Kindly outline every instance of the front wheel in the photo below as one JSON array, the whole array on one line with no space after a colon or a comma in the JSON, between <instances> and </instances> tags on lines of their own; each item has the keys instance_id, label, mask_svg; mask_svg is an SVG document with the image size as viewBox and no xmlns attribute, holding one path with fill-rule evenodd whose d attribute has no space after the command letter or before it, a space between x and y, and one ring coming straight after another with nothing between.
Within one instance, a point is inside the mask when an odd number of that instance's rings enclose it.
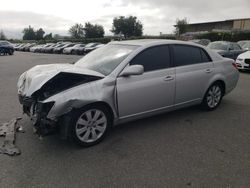
<instances>
[{"instance_id":1,"label":"front wheel","mask_svg":"<svg viewBox=\"0 0 250 188\"><path fill-rule=\"evenodd\" d=\"M90 107L84 108L82 110L78 110L73 116L71 123L72 132L72 136L74 140L75 141L82 146L88 147L96 144L103 140L108 131L111 126L111 117L108 110L105 107L101 106L94 106Z\"/></svg>"},{"instance_id":2,"label":"front wheel","mask_svg":"<svg viewBox=\"0 0 250 188\"><path fill-rule=\"evenodd\" d=\"M217 108L220 104L223 96L223 88L220 83L216 83L211 86L210 86L205 95L203 99L202 106L204 109L209 110L213 110Z\"/></svg>"}]
</instances>

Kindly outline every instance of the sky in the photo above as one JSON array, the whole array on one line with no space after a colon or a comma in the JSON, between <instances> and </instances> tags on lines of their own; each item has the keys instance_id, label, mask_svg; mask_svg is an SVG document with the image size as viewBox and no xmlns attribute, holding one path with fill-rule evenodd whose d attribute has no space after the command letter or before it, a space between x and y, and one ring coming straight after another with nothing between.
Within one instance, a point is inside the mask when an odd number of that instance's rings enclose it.
<instances>
[{"instance_id":1,"label":"sky","mask_svg":"<svg viewBox=\"0 0 250 188\"><path fill-rule=\"evenodd\" d=\"M144 29L143 33L147 35L159 35L160 32L164 33L173 33L174 29L173 25L174 25L177 19L187 18L190 23L224 20L228 19L243 18L250 18L250 0L66 0L44 0L40 1L28 0L14 0L8 1L2 0L0 7L0 30L3 30L6 36L10 38L22 38L22 29L30 25L35 29L43 28L46 33L50 33L64 35L69 35L68 30L73 24L89 22L103 25L105 30L105 35L111 35L112 22L114 17L123 16L128 16L132 15L137 17L144 25Z\"/></svg>"}]
</instances>

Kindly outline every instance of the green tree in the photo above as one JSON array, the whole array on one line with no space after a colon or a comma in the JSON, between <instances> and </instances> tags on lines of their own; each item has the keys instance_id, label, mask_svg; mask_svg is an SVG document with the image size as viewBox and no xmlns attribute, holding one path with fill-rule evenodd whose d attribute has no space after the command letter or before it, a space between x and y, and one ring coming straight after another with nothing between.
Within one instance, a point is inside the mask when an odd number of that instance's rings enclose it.
<instances>
[{"instance_id":1,"label":"green tree","mask_svg":"<svg viewBox=\"0 0 250 188\"><path fill-rule=\"evenodd\" d=\"M42 40L45 33L43 29L41 28L37 30L35 34L36 34L36 39L38 40Z\"/></svg>"},{"instance_id":2,"label":"green tree","mask_svg":"<svg viewBox=\"0 0 250 188\"><path fill-rule=\"evenodd\" d=\"M23 32L24 36L23 34L23 40L36 40L36 34L34 30L30 25L28 28L24 28Z\"/></svg>"},{"instance_id":3,"label":"green tree","mask_svg":"<svg viewBox=\"0 0 250 188\"><path fill-rule=\"evenodd\" d=\"M6 37L2 29L0 32L0 40L6 40Z\"/></svg>"},{"instance_id":4,"label":"green tree","mask_svg":"<svg viewBox=\"0 0 250 188\"><path fill-rule=\"evenodd\" d=\"M143 32L143 25L138 19L137 21L137 17L133 16L126 17L122 16L121 16L113 19L113 25L111 31L112 32L115 34L123 34L125 38L131 37L134 36L139 37L137 36L142 36Z\"/></svg>"},{"instance_id":5,"label":"green tree","mask_svg":"<svg viewBox=\"0 0 250 188\"><path fill-rule=\"evenodd\" d=\"M53 38L52 33L45 35L44 38L46 40L53 40Z\"/></svg>"},{"instance_id":6,"label":"green tree","mask_svg":"<svg viewBox=\"0 0 250 188\"><path fill-rule=\"evenodd\" d=\"M86 23L85 24L84 30L85 34L85 38L100 38L104 37L104 32L105 34L103 26L101 25L96 24L94 25L89 22L88 22Z\"/></svg>"},{"instance_id":7,"label":"green tree","mask_svg":"<svg viewBox=\"0 0 250 188\"><path fill-rule=\"evenodd\" d=\"M188 23L187 18L183 18L185 19L177 19L176 22L175 28L176 26L175 33L178 37L179 36L182 34L186 33L188 28Z\"/></svg>"},{"instance_id":8,"label":"green tree","mask_svg":"<svg viewBox=\"0 0 250 188\"><path fill-rule=\"evenodd\" d=\"M69 30L69 32L72 38L74 38L78 39L83 37L84 35L84 29L82 24L77 24L76 22L76 24L72 26Z\"/></svg>"}]
</instances>

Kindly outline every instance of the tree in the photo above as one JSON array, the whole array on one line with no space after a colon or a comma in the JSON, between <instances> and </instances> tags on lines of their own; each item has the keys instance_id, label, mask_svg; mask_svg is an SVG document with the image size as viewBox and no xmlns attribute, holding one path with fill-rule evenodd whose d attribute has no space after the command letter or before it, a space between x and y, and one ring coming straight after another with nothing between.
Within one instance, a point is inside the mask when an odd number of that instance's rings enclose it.
<instances>
[{"instance_id":1,"label":"tree","mask_svg":"<svg viewBox=\"0 0 250 188\"><path fill-rule=\"evenodd\" d=\"M45 33L43 29L41 28L37 30L35 34L36 34L36 39L38 40L42 40Z\"/></svg>"},{"instance_id":2,"label":"tree","mask_svg":"<svg viewBox=\"0 0 250 188\"><path fill-rule=\"evenodd\" d=\"M122 16L118 17L117 19L117 17L113 19L113 24L111 32L112 32L115 34L123 34L125 38L131 37L134 36L142 36L143 32L143 25L138 19L137 21L137 17L133 16L126 17Z\"/></svg>"},{"instance_id":3,"label":"tree","mask_svg":"<svg viewBox=\"0 0 250 188\"><path fill-rule=\"evenodd\" d=\"M46 40L53 40L53 38L52 33L45 35L44 38Z\"/></svg>"},{"instance_id":4,"label":"tree","mask_svg":"<svg viewBox=\"0 0 250 188\"><path fill-rule=\"evenodd\" d=\"M23 32L24 36L23 34L23 40L36 40L36 33L35 33L33 28L30 26L28 28L24 28Z\"/></svg>"},{"instance_id":5,"label":"tree","mask_svg":"<svg viewBox=\"0 0 250 188\"><path fill-rule=\"evenodd\" d=\"M69 30L69 32L73 38L74 38L78 39L83 37L84 35L84 29L82 24L77 24L76 22L76 24L72 26Z\"/></svg>"},{"instance_id":6,"label":"tree","mask_svg":"<svg viewBox=\"0 0 250 188\"><path fill-rule=\"evenodd\" d=\"M6 40L6 37L3 31L1 29L0 34L0 40Z\"/></svg>"},{"instance_id":7,"label":"tree","mask_svg":"<svg viewBox=\"0 0 250 188\"><path fill-rule=\"evenodd\" d=\"M175 33L178 37L179 36L182 34L186 33L188 28L188 23L187 18L183 18L185 19L177 19L176 22L175 28L176 27Z\"/></svg>"},{"instance_id":8,"label":"tree","mask_svg":"<svg viewBox=\"0 0 250 188\"><path fill-rule=\"evenodd\" d=\"M104 29L102 25L95 24L95 25L92 24L88 22L86 23L85 24L84 30L85 32L85 38L101 38L103 37L105 32L104 33Z\"/></svg>"}]
</instances>

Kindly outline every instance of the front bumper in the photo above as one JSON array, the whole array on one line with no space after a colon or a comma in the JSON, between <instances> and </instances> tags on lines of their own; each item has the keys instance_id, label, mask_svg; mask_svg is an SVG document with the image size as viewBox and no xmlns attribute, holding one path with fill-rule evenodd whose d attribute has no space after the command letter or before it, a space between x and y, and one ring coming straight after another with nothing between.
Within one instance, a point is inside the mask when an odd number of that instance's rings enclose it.
<instances>
[{"instance_id":1,"label":"front bumper","mask_svg":"<svg viewBox=\"0 0 250 188\"><path fill-rule=\"evenodd\" d=\"M243 60L238 60L237 58L236 62L237 68L241 70L250 70L250 64L245 63L245 62L244 58Z\"/></svg>"},{"instance_id":2,"label":"front bumper","mask_svg":"<svg viewBox=\"0 0 250 188\"><path fill-rule=\"evenodd\" d=\"M20 102L21 105L22 103L23 111L23 112L29 116L34 127L38 135L43 136L56 132L57 128L57 122L56 118L55 120L48 119L47 116L54 104L54 102L48 103L37 102L37 101L32 98L27 97L19 95L18 97Z\"/></svg>"}]
</instances>

